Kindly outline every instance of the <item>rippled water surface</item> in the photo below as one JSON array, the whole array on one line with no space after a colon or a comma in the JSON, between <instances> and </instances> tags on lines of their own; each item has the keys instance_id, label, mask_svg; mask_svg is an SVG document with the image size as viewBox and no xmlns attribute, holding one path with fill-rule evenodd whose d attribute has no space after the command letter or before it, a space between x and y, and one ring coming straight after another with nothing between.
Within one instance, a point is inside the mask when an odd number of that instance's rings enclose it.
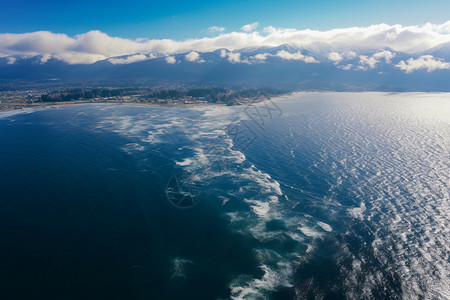
<instances>
[{"instance_id":1,"label":"rippled water surface","mask_svg":"<svg viewBox=\"0 0 450 300\"><path fill-rule=\"evenodd\" d=\"M244 107L157 108L113 105L76 105L38 111L0 114L0 294L2 299L364 299L450 299L450 94L304 93Z\"/></svg>"}]
</instances>

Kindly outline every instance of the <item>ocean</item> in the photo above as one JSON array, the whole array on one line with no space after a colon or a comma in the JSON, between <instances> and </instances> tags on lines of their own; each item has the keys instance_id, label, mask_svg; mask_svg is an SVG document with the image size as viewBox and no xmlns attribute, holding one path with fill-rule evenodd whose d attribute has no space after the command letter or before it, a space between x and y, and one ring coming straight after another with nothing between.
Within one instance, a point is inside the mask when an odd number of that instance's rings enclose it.
<instances>
[{"instance_id":1,"label":"ocean","mask_svg":"<svg viewBox=\"0 0 450 300\"><path fill-rule=\"evenodd\" d=\"M426 93L330 93L299 93L245 106L151 107L131 105L92 104L0 113L0 299L450 299L450 94Z\"/></svg>"}]
</instances>

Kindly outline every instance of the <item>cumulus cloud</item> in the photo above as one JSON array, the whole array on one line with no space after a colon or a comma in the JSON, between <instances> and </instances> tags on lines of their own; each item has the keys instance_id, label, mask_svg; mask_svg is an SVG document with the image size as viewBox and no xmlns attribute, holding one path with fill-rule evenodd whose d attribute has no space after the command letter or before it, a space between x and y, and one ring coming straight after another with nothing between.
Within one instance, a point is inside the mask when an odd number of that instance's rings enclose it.
<instances>
[{"instance_id":1,"label":"cumulus cloud","mask_svg":"<svg viewBox=\"0 0 450 300\"><path fill-rule=\"evenodd\" d=\"M45 55L42 55L40 59L40 63L43 64L47 62L52 58L51 55L47 54L43 54Z\"/></svg>"},{"instance_id":2,"label":"cumulus cloud","mask_svg":"<svg viewBox=\"0 0 450 300\"><path fill-rule=\"evenodd\" d=\"M253 59L261 61L264 61L268 58L266 57L272 56L271 54L267 53L259 53L261 54L257 54L252 57Z\"/></svg>"},{"instance_id":3,"label":"cumulus cloud","mask_svg":"<svg viewBox=\"0 0 450 300\"><path fill-rule=\"evenodd\" d=\"M352 51L347 51L343 53L342 56L346 59L353 59L357 57L357 56L356 52Z\"/></svg>"},{"instance_id":4,"label":"cumulus cloud","mask_svg":"<svg viewBox=\"0 0 450 300\"><path fill-rule=\"evenodd\" d=\"M208 28L208 31L212 33L217 32L221 32L225 31L225 28L224 27L216 26L212 26Z\"/></svg>"},{"instance_id":5,"label":"cumulus cloud","mask_svg":"<svg viewBox=\"0 0 450 300\"><path fill-rule=\"evenodd\" d=\"M146 55L140 54L135 54L137 55L132 55L125 58L112 58L108 59L109 62L115 65L116 64L128 64L141 61L147 60L153 58L152 56L148 57Z\"/></svg>"},{"instance_id":6,"label":"cumulus cloud","mask_svg":"<svg viewBox=\"0 0 450 300\"><path fill-rule=\"evenodd\" d=\"M9 64L10 65L15 63L16 62L16 58L14 57L8 57L7 60L7 64Z\"/></svg>"},{"instance_id":7,"label":"cumulus cloud","mask_svg":"<svg viewBox=\"0 0 450 300\"><path fill-rule=\"evenodd\" d=\"M386 51L382 51L375 53L372 57L377 60L382 58L384 59L386 63L391 64L392 60L395 56L395 53L390 52L392 51L388 51L384 50Z\"/></svg>"},{"instance_id":8,"label":"cumulus cloud","mask_svg":"<svg viewBox=\"0 0 450 300\"><path fill-rule=\"evenodd\" d=\"M220 56L223 58L227 58L228 61L232 63L239 63L243 62L247 63L247 61L242 61L241 58L241 53L235 52L230 52L222 49L220 53Z\"/></svg>"},{"instance_id":9,"label":"cumulus cloud","mask_svg":"<svg viewBox=\"0 0 450 300\"><path fill-rule=\"evenodd\" d=\"M65 52L48 54L50 53L44 54L44 56L42 57L48 58L47 60L51 58L55 58L55 59L63 61L69 64L91 64L101 60L104 60L108 58L107 56L100 54L85 53L81 52L72 51L69 51ZM41 60L42 63L46 63L45 62Z\"/></svg>"},{"instance_id":10,"label":"cumulus cloud","mask_svg":"<svg viewBox=\"0 0 450 300\"><path fill-rule=\"evenodd\" d=\"M86 64L119 56L156 53L162 56L193 52L207 52L225 48L231 51L248 47L269 46L273 47L288 44L301 48L307 48L316 45L322 45L331 49L343 57L344 53L376 51L387 48L397 51L413 54L426 54L426 51L441 44L450 42L450 21L441 25L427 24L420 26L408 26L379 24L366 27L359 27L341 28L324 31L306 29L302 30L285 28L265 27L262 32L255 31L257 23L245 25L240 32L223 33L213 37L208 37L178 41L169 39L150 39L142 38L134 40L117 37L112 37L100 31L91 31L71 37L65 34L42 31L19 34L0 34L0 57L45 55L49 57L65 61L70 64ZM390 59L386 53L381 56L372 58L379 61Z\"/></svg>"},{"instance_id":11,"label":"cumulus cloud","mask_svg":"<svg viewBox=\"0 0 450 300\"><path fill-rule=\"evenodd\" d=\"M359 61L360 67L359 65L358 69L363 70L371 69L375 68L377 63L378 63L378 60L373 57L374 56L370 57L365 55L360 55L359 57Z\"/></svg>"},{"instance_id":12,"label":"cumulus cloud","mask_svg":"<svg viewBox=\"0 0 450 300\"><path fill-rule=\"evenodd\" d=\"M343 60L343 58L339 53L335 52L331 52L330 54L329 52L328 59L334 62L339 62Z\"/></svg>"},{"instance_id":13,"label":"cumulus cloud","mask_svg":"<svg viewBox=\"0 0 450 300\"><path fill-rule=\"evenodd\" d=\"M362 70L368 70L376 68L377 64L383 59L387 64L391 64L392 60L396 54L390 51L384 50L375 53L371 56L365 55L359 55L359 62L355 69ZM338 64L344 61L344 59L350 60L356 58L357 54L353 51L347 51L342 53L332 52L328 54L328 59L334 62L337 67L346 70L350 70L353 66L352 64L340 65Z\"/></svg>"},{"instance_id":14,"label":"cumulus cloud","mask_svg":"<svg viewBox=\"0 0 450 300\"><path fill-rule=\"evenodd\" d=\"M337 64L343 60L345 59L350 60L348 59L353 59L357 57L357 54L353 51L346 51L341 53L335 52L330 52L327 57L328 57L328 59L332 61L336 64Z\"/></svg>"},{"instance_id":15,"label":"cumulus cloud","mask_svg":"<svg viewBox=\"0 0 450 300\"><path fill-rule=\"evenodd\" d=\"M167 56L166 58L165 56L165 61L169 64L173 64L177 63L177 61L175 57L171 56Z\"/></svg>"},{"instance_id":16,"label":"cumulus cloud","mask_svg":"<svg viewBox=\"0 0 450 300\"><path fill-rule=\"evenodd\" d=\"M185 59L190 62L192 62L199 61L200 57L199 53L194 51L191 52L186 55L185 54Z\"/></svg>"},{"instance_id":17,"label":"cumulus cloud","mask_svg":"<svg viewBox=\"0 0 450 300\"><path fill-rule=\"evenodd\" d=\"M310 56L306 56L302 54L301 53L300 51L295 53L291 53L287 51L283 50L277 52L276 56L286 60L296 60L303 61L307 63L318 63L318 61L314 58Z\"/></svg>"},{"instance_id":18,"label":"cumulus cloud","mask_svg":"<svg viewBox=\"0 0 450 300\"><path fill-rule=\"evenodd\" d=\"M255 23L248 24L241 27L241 30L245 32L251 32L255 30L259 25L259 22L253 22Z\"/></svg>"},{"instance_id":19,"label":"cumulus cloud","mask_svg":"<svg viewBox=\"0 0 450 300\"><path fill-rule=\"evenodd\" d=\"M354 66L351 64L346 64L348 65L339 66L337 67L347 71L348 70L349 70Z\"/></svg>"},{"instance_id":20,"label":"cumulus cloud","mask_svg":"<svg viewBox=\"0 0 450 300\"><path fill-rule=\"evenodd\" d=\"M434 58L432 55L424 55L416 59L411 58L406 61L402 60L398 64L394 66L398 68L405 71L405 73L410 73L416 70L425 69L429 72L439 69L450 69L450 63L446 62L441 59Z\"/></svg>"}]
</instances>

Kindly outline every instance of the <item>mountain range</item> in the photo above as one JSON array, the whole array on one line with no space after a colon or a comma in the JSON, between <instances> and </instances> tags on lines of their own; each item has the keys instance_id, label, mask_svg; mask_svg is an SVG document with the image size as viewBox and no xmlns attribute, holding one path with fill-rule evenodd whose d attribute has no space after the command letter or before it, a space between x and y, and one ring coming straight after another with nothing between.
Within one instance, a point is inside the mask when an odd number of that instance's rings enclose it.
<instances>
[{"instance_id":1,"label":"mountain range","mask_svg":"<svg viewBox=\"0 0 450 300\"><path fill-rule=\"evenodd\" d=\"M140 53L110 58L90 64L72 64L50 57L40 56L12 56L0 58L0 80L4 81L19 80L33 82L52 82L67 83L76 81L93 82L124 81L132 82L177 83L196 85L216 85L236 87L278 87L301 90L333 90L344 91L367 90L402 91L450 91L450 43L442 44L425 52L412 54L395 51L389 48L355 51L342 49L336 50L325 44L316 43L306 47L284 44L277 47L259 47L247 48L231 51L224 49L208 52L192 52L169 55L161 53Z\"/></svg>"}]
</instances>

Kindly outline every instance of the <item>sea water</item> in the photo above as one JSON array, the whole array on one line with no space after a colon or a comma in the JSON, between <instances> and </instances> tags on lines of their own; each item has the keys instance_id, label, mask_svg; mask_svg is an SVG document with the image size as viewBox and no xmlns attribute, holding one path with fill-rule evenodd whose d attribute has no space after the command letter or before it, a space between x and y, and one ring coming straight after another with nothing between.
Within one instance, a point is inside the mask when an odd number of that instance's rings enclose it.
<instances>
[{"instance_id":1,"label":"sea water","mask_svg":"<svg viewBox=\"0 0 450 300\"><path fill-rule=\"evenodd\" d=\"M404 93L300 93L247 106L152 107L102 104L64 106L57 108L0 114L0 298L5 299L407 299L449 299L450 292L450 96L446 94Z\"/></svg>"}]
</instances>

